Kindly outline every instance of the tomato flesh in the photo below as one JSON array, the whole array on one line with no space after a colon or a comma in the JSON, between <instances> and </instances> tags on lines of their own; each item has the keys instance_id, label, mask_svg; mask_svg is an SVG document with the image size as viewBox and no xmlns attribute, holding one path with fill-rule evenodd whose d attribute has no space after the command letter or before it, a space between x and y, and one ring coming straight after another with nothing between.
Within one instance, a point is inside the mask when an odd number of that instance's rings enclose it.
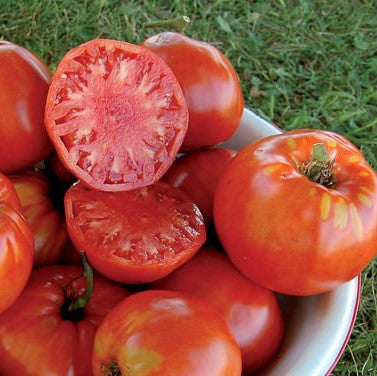
<instances>
[{"instance_id":1,"label":"tomato flesh","mask_svg":"<svg viewBox=\"0 0 377 376\"><path fill-rule=\"evenodd\" d=\"M185 194L178 189L170 186L165 183L159 182L154 185L131 191L121 192L103 192L91 190L80 183L70 188L65 197L65 203L68 231L77 249L86 251L91 264L99 271L110 278L127 283L133 283L146 282L160 278L179 266L195 253L205 241L205 228L202 215L194 203L189 200Z\"/></svg>"},{"instance_id":2,"label":"tomato flesh","mask_svg":"<svg viewBox=\"0 0 377 376\"><path fill-rule=\"evenodd\" d=\"M62 60L54 74L48 96L45 117L47 129L62 161L71 172L90 187L107 191L129 190L153 183L161 177L173 161L180 147L187 129L188 116L187 109L181 89L172 72L162 60L144 48L124 42L107 40L93 40L71 50Z\"/></svg>"}]
</instances>

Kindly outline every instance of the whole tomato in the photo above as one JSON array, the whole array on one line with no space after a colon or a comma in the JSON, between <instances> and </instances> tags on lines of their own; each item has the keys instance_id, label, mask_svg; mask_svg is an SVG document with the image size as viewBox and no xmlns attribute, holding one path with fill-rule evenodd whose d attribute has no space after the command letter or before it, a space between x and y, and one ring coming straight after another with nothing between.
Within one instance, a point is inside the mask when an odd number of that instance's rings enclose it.
<instances>
[{"instance_id":1,"label":"whole tomato","mask_svg":"<svg viewBox=\"0 0 377 376\"><path fill-rule=\"evenodd\" d=\"M226 251L235 265L243 274L264 287L287 294L296 295L309 295L328 291L357 276L377 253L377 177L358 149L342 136L328 131L312 130L297 130L269 137L248 146L234 157L221 177L215 194L214 209L214 218L219 237Z\"/></svg>"},{"instance_id":2,"label":"whole tomato","mask_svg":"<svg viewBox=\"0 0 377 376\"><path fill-rule=\"evenodd\" d=\"M184 192L163 182L158 182L147 187L130 191L118 192L103 192L89 189L81 183L74 184L67 192L65 198L65 203L67 230L75 247L86 252L89 260L94 268L107 277L116 281L126 283L140 283L151 282L164 277L188 260L198 251L205 241L206 237L206 231L202 215L197 207L187 196Z\"/></svg>"},{"instance_id":3,"label":"whole tomato","mask_svg":"<svg viewBox=\"0 0 377 376\"><path fill-rule=\"evenodd\" d=\"M24 48L10 42L0 41L0 106L1 110L0 123L0 171L7 173L15 172L42 160L47 156L51 149L51 144L44 126L43 117L47 94L51 77L51 73L48 68L40 59Z\"/></svg>"},{"instance_id":4,"label":"whole tomato","mask_svg":"<svg viewBox=\"0 0 377 376\"><path fill-rule=\"evenodd\" d=\"M64 218L54 206L49 196L51 188L48 179L42 171L35 169L29 169L15 175L11 175L10 178L21 202L22 207L21 211L32 229L34 236L35 251L34 256L34 266L39 266L56 263L60 258L68 237Z\"/></svg>"},{"instance_id":5,"label":"whole tomato","mask_svg":"<svg viewBox=\"0 0 377 376\"><path fill-rule=\"evenodd\" d=\"M199 376L241 376L241 362L240 351L221 316L207 303L192 296L172 291L146 291L132 295L116 306L106 317L98 329L95 339L93 349L92 363L94 376L113 375L174 376L194 375Z\"/></svg>"},{"instance_id":6,"label":"whole tomato","mask_svg":"<svg viewBox=\"0 0 377 376\"><path fill-rule=\"evenodd\" d=\"M104 316L118 303L128 296L128 292L124 288L100 277L94 276L94 289L89 301L84 300L84 304L75 304L82 297L87 298L85 294L88 288L87 278L82 277L82 268L77 266L47 266L34 270L25 289L15 304L7 311L0 315L0 331L1 335L0 348L0 374L4 376L20 375L25 376L68 376L86 376L91 375L91 361L92 347L95 333Z\"/></svg>"},{"instance_id":7,"label":"whole tomato","mask_svg":"<svg viewBox=\"0 0 377 376\"><path fill-rule=\"evenodd\" d=\"M181 149L185 151L218 144L227 140L232 136L239 126L243 110L244 100L237 75L230 61L214 46L204 42L196 40L175 32L164 32L153 36L144 41L142 45L158 55L165 61L172 70L182 88L189 112L189 127Z\"/></svg>"},{"instance_id":8,"label":"whole tomato","mask_svg":"<svg viewBox=\"0 0 377 376\"><path fill-rule=\"evenodd\" d=\"M215 249L205 248L200 251L188 262L165 278L152 284L152 288L187 292L201 298L214 306L221 314L240 347L242 358L242 369L244 374L248 374L265 365L274 355L281 343L283 336L283 322L278 303L272 292L257 285L247 279L234 267L226 256Z\"/></svg>"},{"instance_id":9,"label":"whole tomato","mask_svg":"<svg viewBox=\"0 0 377 376\"><path fill-rule=\"evenodd\" d=\"M0 203L0 261L0 314L7 309L15 302L21 293L25 286L31 273L34 249L33 235L24 217L16 210L5 203Z\"/></svg>"},{"instance_id":10,"label":"whole tomato","mask_svg":"<svg viewBox=\"0 0 377 376\"><path fill-rule=\"evenodd\" d=\"M219 179L226 166L230 160L237 152L229 149L222 149L212 149L197 151L185 155L176 160L171 167L163 177L163 180L174 186L179 188L186 192L188 195L198 206L205 219L208 221L212 220L213 214L213 202L215 189Z\"/></svg>"}]
</instances>

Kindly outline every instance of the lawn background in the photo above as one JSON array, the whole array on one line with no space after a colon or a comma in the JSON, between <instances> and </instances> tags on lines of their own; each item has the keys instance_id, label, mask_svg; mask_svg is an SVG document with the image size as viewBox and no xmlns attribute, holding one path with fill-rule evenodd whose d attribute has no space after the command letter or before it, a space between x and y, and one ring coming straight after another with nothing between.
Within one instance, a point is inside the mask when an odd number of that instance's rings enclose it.
<instances>
[{"instance_id":1,"label":"lawn background","mask_svg":"<svg viewBox=\"0 0 377 376\"><path fill-rule=\"evenodd\" d=\"M119 39L139 44L145 37L162 30L145 30L142 26L145 21L165 18L184 14L190 16L193 22L185 31L188 35L214 44L232 61L240 77L246 105L286 129L307 127L333 130L351 139L361 150L376 170L377 166L377 11L376 1L344 0L330 1L288 0L264 1L219 0L215 1L159 1L155 0L141 1L103 0L86 1L0 0L0 38L12 41L26 47L42 57L53 71L63 55L71 48L83 42L97 37ZM377 264L376 259L363 274L361 305L353 334L344 354L334 371L333 375L377 375L376 353L377 349L377 311L376 284Z\"/></svg>"}]
</instances>

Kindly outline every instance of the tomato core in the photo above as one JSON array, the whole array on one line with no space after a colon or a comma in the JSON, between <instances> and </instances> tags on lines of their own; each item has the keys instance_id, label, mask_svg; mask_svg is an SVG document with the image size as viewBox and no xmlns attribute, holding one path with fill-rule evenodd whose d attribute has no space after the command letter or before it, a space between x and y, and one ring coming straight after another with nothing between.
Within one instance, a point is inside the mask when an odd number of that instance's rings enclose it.
<instances>
[{"instance_id":1,"label":"tomato core","mask_svg":"<svg viewBox=\"0 0 377 376\"><path fill-rule=\"evenodd\" d=\"M301 164L297 163L298 165L299 171L309 178L308 179L312 181L322 185L328 188L334 188L336 183L335 177L332 172L335 159L335 153L330 157L323 143L318 143L313 145L313 149L311 157L309 161Z\"/></svg>"},{"instance_id":2,"label":"tomato core","mask_svg":"<svg viewBox=\"0 0 377 376\"><path fill-rule=\"evenodd\" d=\"M102 365L101 369L103 376L121 376L122 374L121 370L119 369L118 365L115 361L111 361L108 365Z\"/></svg>"}]
</instances>

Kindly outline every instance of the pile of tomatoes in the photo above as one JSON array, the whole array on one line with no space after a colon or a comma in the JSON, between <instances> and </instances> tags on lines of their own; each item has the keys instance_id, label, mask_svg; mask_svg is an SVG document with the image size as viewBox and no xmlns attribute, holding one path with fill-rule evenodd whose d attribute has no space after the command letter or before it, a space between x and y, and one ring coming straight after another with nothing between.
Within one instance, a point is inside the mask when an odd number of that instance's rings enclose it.
<instances>
[{"instance_id":1,"label":"pile of tomatoes","mask_svg":"<svg viewBox=\"0 0 377 376\"><path fill-rule=\"evenodd\" d=\"M171 32L154 35L139 46L120 41L97 39L78 46L64 56L53 76L39 58L25 49L8 42L0 42L0 222L0 375L141 375L186 375L233 376L248 375L266 366L278 350L284 336L284 322L275 293L309 295L328 291L357 276L377 253L377 176L354 145L338 134L317 130L298 130L256 141L240 152L215 146L231 138L240 124L244 102L238 78L229 60L214 46Z\"/></svg>"}]
</instances>

